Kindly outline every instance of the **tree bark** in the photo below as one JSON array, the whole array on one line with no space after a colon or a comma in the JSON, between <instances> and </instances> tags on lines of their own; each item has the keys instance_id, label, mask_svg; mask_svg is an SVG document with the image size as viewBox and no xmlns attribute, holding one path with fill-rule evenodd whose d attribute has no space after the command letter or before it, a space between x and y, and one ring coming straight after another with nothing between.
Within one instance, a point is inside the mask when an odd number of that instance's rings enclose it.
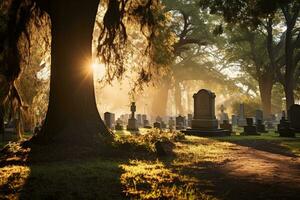
<instances>
[{"instance_id":1,"label":"tree bark","mask_svg":"<svg viewBox=\"0 0 300 200\"><path fill-rule=\"evenodd\" d=\"M40 135L47 143L49 140L57 142L68 143L78 143L87 145L107 136L111 135L101 119L96 106L93 75L91 67L92 47L92 38L96 15L98 8L99 0L50 0L50 15L52 28L51 61L51 68L50 91L48 111Z\"/></svg>"},{"instance_id":2,"label":"tree bark","mask_svg":"<svg viewBox=\"0 0 300 200\"><path fill-rule=\"evenodd\" d=\"M4 135L4 106L2 105L0 105L0 135Z\"/></svg>"},{"instance_id":3,"label":"tree bark","mask_svg":"<svg viewBox=\"0 0 300 200\"><path fill-rule=\"evenodd\" d=\"M288 112L291 106L295 103L294 94L294 86L292 78L285 81L284 91L285 89L286 103L286 111Z\"/></svg>"},{"instance_id":4,"label":"tree bark","mask_svg":"<svg viewBox=\"0 0 300 200\"><path fill-rule=\"evenodd\" d=\"M264 118L269 118L272 112L272 108L271 110L272 104L272 97L273 81L272 74L266 73L265 76L261 76L263 77L259 79L259 86L261 101L263 111L264 115Z\"/></svg>"},{"instance_id":5,"label":"tree bark","mask_svg":"<svg viewBox=\"0 0 300 200\"><path fill-rule=\"evenodd\" d=\"M285 84L284 89L285 87L286 103L286 111L288 111L291 106L295 103L294 96L294 75L295 71L294 60L294 53L292 43L292 29L288 27L286 33L286 38L285 57L286 70L285 73Z\"/></svg>"}]
</instances>

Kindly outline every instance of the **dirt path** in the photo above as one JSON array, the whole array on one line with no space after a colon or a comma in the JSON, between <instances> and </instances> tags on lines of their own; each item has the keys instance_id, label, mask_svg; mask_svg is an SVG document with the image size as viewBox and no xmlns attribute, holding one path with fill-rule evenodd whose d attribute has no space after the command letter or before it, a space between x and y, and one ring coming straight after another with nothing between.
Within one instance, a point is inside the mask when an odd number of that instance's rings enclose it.
<instances>
[{"instance_id":1,"label":"dirt path","mask_svg":"<svg viewBox=\"0 0 300 200\"><path fill-rule=\"evenodd\" d=\"M252 148L253 141L241 145L228 142L223 142L215 140L195 137L188 137L186 143L178 143L176 152L178 156L178 163L182 163L175 166L175 169L180 173L197 179L199 189L208 191L207 193L222 199L299 199L300 189L300 158L295 156L291 156L274 153L269 152L268 141L264 142L260 142L259 147L257 143ZM264 152L264 146L268 150ZM282 148L278 145L278 149ZM209 184L206 183L208 180Z\"/></svg>"}]
</instances>

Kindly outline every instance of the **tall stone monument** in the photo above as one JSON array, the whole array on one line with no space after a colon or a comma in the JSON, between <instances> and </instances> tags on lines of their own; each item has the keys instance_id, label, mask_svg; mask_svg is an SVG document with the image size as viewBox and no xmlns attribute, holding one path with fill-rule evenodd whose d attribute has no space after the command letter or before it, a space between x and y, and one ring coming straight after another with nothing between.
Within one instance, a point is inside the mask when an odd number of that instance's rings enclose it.
<instances>
[{"instance_id":1,"label":"tall stone monument","mask_svg":"<svg viewBox=\"0 0 300 200\"><path fill-rule=\"evenodd\" d=\"M138 124L136 119L135 118L136 107L135 102L132 102L131 107L131 116L128 120L127 130L130 131L136 131L140 130L138 128Z\"/></svg>"},{"instance_id":2,"label":"tall stone monument","mask_svg":"<svg viewBox=\"0 0 300 200\"><path fill-rule=\"evenodd\" d=\"M247 121L245 117L244 104L240 104L239 114L238 119L238 126L242 127L247 126Z\"/></svg>"},{"instance_id":3,"label":"tall stone monument","mask_svg":"<svg viewBox=\"0 0 300 200\"><path fill-rule=\"evenodd\" d=\"M230 132L228 130L220 129L218 127L218 122L215 115L215 100L216 96L215 93L205 89L201 89L197 93L193 95L194 101L194 117L192 121L192 127L193 128L182 131L183 132L189 134L197 135L202 136L223 136L230 135Z\"/></svg>"}]
</instances>

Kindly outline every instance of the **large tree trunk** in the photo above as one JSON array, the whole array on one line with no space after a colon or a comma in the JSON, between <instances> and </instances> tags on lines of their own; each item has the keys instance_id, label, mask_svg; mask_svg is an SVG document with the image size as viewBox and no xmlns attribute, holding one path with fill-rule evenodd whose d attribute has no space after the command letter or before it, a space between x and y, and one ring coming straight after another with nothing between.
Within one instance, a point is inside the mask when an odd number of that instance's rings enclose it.
<instances>
[{"instance_id":1,"label":"large tree trunk","mask_svg":"<svg viewBox=\"0 0 300 200\"><path fill-rule=\"evenodd\" d=\"M111 135L101 119L96 106L93 75L91 68L92 44L92 38L96 14L98 8L99 0L50 0L50 13L52 29L51 75L50 90L49 105L47 114L40 136L47 141L52 140L56 142L69 143L75 143L87 145L92 142L98 141L105 136Z\"/></svg>"},{"instance_id":2,"label":"large tree trunk","mask_svg":"<svg viewBox=\"0 0 300 200\"><path fill-rule=\"evenodd\" d=\"M4 135L4 106L2 105L0 105L0 135Z\"/></svg>"},{"instance_id":3,"label":"large tree trunk","mask_svg":"<svg viewBox=\"0 0 300 200\"><path fill-rule=\"evenodd\" d=\"M294 89L292 77L290 79L285 81L285 85L284 87L286 99L286 111L289 111L290 107L295 103L294 94Z\"/></svg>"},{"instance_id":4,"label":"large tree trunk","mask_svg":"<svg viewBox=\"0 0 300 200\"><path fill-rule=\"evenodd\" d=\"M272 99L273 79L273 75L269 73L267 73L259 79L259 87L261 100L262 108L264 113L264 117L266 118L270 117L271 113Z\"/></svg>"},{"instance_id":5,"label":"large tree trunk","mask_svg":"<svg viewBox=\"0 0 300 200\"><path fill-rule=\"evenodd\" d=\"M285 51L285 62L286 66L285 75L285 86L284 84L286 99L286 111L288 111L291 106L295 103L294 96L294 75L295 71L294 60L294 53L292 41L292 28L294 26L288 23L287 24L288 27L286 32Z\"/></svg>"}]
</instances>

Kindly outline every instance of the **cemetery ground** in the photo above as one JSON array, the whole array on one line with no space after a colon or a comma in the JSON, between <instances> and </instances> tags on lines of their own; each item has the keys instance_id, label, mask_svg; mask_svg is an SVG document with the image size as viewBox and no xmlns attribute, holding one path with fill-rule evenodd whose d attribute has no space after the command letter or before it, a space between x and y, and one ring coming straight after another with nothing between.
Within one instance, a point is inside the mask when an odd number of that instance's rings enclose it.
<instances>
[{"instance_id":1,"label":"cemetery ground","mask_svg":"<svg viewBox=\"0 0 300 200\"><path fill-rule=\"evenodd\" d=\"M217 138L205 138L193 136L184 136L179 133L162 133L154 131L147 135L136 135L130 136L127 131L117 133L117 141L114 145L115 151L89 155L84 154L85 149L76 149L80 154L66 150L59 153L55 148L46 147L35 149L26 149L19 150L20 146L12 143L9 156L1 153L0 174L0 199L298 199L300 191L300 134L295 138L280 138L273 132L259 136L236 136ZM159 150L158 146L163 148L165 155L154 152ZM72 158L71 154L78 155ZM2 142L1 148L6 144Z\"/></svg>"}]
</instances>

